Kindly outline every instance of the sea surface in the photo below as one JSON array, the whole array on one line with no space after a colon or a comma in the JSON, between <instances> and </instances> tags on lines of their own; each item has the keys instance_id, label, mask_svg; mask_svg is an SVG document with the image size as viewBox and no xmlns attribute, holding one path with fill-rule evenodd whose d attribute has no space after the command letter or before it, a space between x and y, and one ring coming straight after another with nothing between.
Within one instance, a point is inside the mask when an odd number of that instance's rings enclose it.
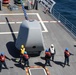
<instances>
[{"instance_id":1,"label":"sea surface","mask_svg":"<svg viewBox=\"0 0 76 75\"><path fill-rule=\"evenodd\" d=\"M56 3L54 7L57 11L67 19L73 24L76 26L76 0L54 0Z\"/></svg>"}]
</instances>

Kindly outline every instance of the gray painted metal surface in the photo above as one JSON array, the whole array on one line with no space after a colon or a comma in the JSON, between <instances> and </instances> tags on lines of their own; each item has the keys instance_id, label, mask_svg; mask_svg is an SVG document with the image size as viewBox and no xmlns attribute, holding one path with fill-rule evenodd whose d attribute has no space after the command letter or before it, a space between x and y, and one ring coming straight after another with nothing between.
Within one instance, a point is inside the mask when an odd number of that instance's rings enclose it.
<instances>
[{"instance_id":1,"label":"gray painted metal surface","mask_svg":"<svg viewBox=\"0 0 76 75\"><path fill-rule=\"evenodd\" d=\"M42 33L41 26L37 20L31 21L30 21L27 20L23 21L20 27L20 28L17 40L16 41L16 48L18 48L20 50L21 45L24 44L26 48L27 52L30 52L28 51L32 52L36 52L43 51L44 50L43 41Z\"/></svg>"},{"instance_id":2,"label":"gray painted metal surface","mask_svg":"<svg viewBox=\"0 0 76 75\"><path fill-rule=\"evenodd\" d=\"M52 67L46 66L49 70L50 74L51 75L76 75L76 47L73 46L76 44L75 38L74 40L73 38L67 31L64 26L63 26L59 23L51 16L47 15L49 14L45 14L42 12L43 8L42 5L39 4L39 9L37 10L30 10L26 12L31 13L38 13L40 16L44 24L48 30L48 32L44 32L42 33L44 41L45 47L48 48L49 48L52 43L54 44L56 50L55 61L55 62L50 61L52 65ZM16 50L14 44L15 44L12 36L12 33L8 33L7 35L7 32L11 32L7 23L5 24L0 24L0 52L4 52L9 58L14 58L12 59L16 58L15 56L17 55ZM0 75L26 75L26 71L24 70L23 69L20 65L12 60L11 61L7 60L6 59L6 63L9 69L8 70L6 69L2 69L2 72L0 72ZM0 23L5 22L6 22L5 17L6 16L10 22L13 21L11 22L15 22L15 25L14 23L10 23L11 26L13 31L15 31L13 32L19 31L20 24L18 23L16 23L16 22L25 20L24 16L20 15L22 16L18 15L12 15L14 16L10 15L11 16L7 15L1 15L0 18ZM42 66L45 62L46 61L41 58L44 57L44 51L40 56L34 57L30 57L29 62L30 66ZM63 69L62 64L64 61L64 50L67 46L68 47L70 52L71 52L75 55L73 56L71 56L70 59L70 67L66 66ZM20 9L16 11L12 11L12 12L7 9L8 8L3 7L2 9L3 9L0 13L1 14L5 14L22 13L22 9L20 7ZM33 16L31 15L33 14L29 15L32 19L38 19L39 22L40 20L35 16L37 15ZM16 33L13 34L16 36L17 39L18 34ZM44 30L43 26L42 28L42 32ZM48 21L49 22L44 22L44 21ZM12 1L14 0L10 0ZM12 67L14 68L11 68Z\"/></svg>"}]
</instances>

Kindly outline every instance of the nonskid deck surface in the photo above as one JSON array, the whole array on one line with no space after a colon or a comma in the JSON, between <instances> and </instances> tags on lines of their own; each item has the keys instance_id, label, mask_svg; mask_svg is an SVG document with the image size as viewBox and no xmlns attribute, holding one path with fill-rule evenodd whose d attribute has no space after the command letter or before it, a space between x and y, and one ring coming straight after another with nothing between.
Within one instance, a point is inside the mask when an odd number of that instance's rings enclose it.
<instances>
[{"instance_id":1,"label":"nonskid deck surface","mask_svg":"<svg viewBox=\"0 0 76 75\"><path fill-rule=\"evenodd\" d=\"M64 27L58 23L57 22L53 17L54 16L49 15L48 13L46 14L45 15L43 11L44 9L41 5L40 3L39 6L38 10L27 10L27 13L30 20L35 19L39 21L41 25L42 29L42 31L44 42L45 48L49 48L52 43L54 44L56 49L55 62L50 61L52 65L52 67L46 66L48 69L50 73L50 75L75 75L76 67L76 59L75 61L76 55L76 50L74 46L75 42L75 41L70 34L66 31ZM20 6L18 10L11 11L6 8L8 7L3 6L2 11L0 11L0 52L5 52L5 53L9 58L13 58L12 59L11 61L7 60L6 59L6 63L9 68L9 70L5 69L2 69L2 73L1 71L0 75L26 75L26 71L24 69L23 71L23 66L21 66L13 60L13 59L18 57L16 53L15 46L14 48L15 40L17 37L20 25L23 20L25 20L23 12ZM30 66L40 66L44 65L45 61L43 58L44 56L44 52L42 52L40 56L35 57L31 57L29 60L30 64ZM75 55L70 57L70 67L66 66L63 69L63 65L62 67L64 60L64 50L67 46L68 47L70 52L71 52Z\"/></svg>"}]
</instances>

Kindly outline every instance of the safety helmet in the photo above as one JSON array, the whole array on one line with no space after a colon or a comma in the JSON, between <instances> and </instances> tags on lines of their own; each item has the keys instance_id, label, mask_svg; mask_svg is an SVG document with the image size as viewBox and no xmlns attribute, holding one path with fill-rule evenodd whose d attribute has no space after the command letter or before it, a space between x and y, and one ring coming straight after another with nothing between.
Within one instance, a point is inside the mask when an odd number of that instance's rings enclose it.
<instances>
[{"instance_id":1,"label":"safety helmet","mask_svg":"<svg viewBox=\"0 0 76 75\"><path fill-rule=\"evenodd\" d=\"M64 49L68 51L68 48Z\"/></svg>"},{"instance_id":2,"label":"safety helmet","mask_svg":"<svg viewBox=\"0 0 76 75\"><path fill-rule=\"evenodd\" d=\"M1 55L4 55L4 52L1 52Z\"/></svg>"},{"instance_id":3,"label":"safety helmet","mask_svg":"<svg viewBox=\"0 0 76 75\"><path fill-rule=\"evenodd\" d=\"M51 44L52 47L55 47L53 46L55 45Z\"/></svg>"},{"instance_id":4,"label":"safety helmet","mask_svg":"<svg viewBox=\"0 0 76 75\"><path fill-rule=\"evenodd\" d=\"M25 54L27 54L26 50L24 53Z\"/></svg>"},{"instance_id":5,"label":"safety helmet","mask_svg":"<svg viewBox=\"0 0 76 75\"><path fill-rule=\"evenodd\" d=\"M50 50L46 49L45 52L48 52Z\"/></svg>"},{"instance_id":6,"label":"safety helmet","mask_svg":"<svg viewBox=\"0 0 76 75\"><path fill-rule=\"evenodd\" d=\"M21 45L21 48L24 48L24 45Z\"/></svg>"}]
</instances>

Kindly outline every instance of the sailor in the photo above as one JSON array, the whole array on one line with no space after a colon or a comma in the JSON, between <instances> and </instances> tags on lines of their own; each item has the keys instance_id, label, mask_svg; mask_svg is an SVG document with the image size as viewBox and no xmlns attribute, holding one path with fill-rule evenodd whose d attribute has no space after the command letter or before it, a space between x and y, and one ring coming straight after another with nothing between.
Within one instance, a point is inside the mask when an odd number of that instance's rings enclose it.
<instances>
[{"instance_id":1,"label":"sailor","mask_svg":"<svg viewBox=\"0 0 76 75\"><path fill-rule=\"evenodd\" d=\"M25 48L24 44L23 46L22 44L21 47L22 54L24 54Z\"/></svg>"},{"instance_id":2,"label":"sailor","mask_svg":"<svg viewBox=\"0 0 76 75\"><path fill-rule=\"evenodd\" d=\"M51 53L51 57L52 61L54 61L54 57L56 53L56 51L53 44L51 44L51 48L50 46L49 50Z\"/></svg>"},{"instance_id":3,"label":"sailor","mask_svg":"<svg viewBox=\"0 0 76 75\"><path fill-rule=\"evenodd\" d=\"M26 66L26 64L29 68L29 57L26 51L25 51L23 55L24 65L24 69Z\"/></svg>"},{"instance_id":4,"label":"sailor","mask_svg":"<svg viewBox=\"0 0 76 75\"><path fill-rule=\"evenodd\" d=\"M64 65L65 68L66 62L68 66L70 66L69 63L69 56L71 55L75 55L71 53L67 50L69 49L67 47L64 52L64 58L65 56Z\"/></svg>"},{"instance_id":5,"label":"sailor","mask_svg":"<svg viewBox=\"0 0 76 75\"><path fill-rule=\"evenodd\" d=\"M34 4L34 0L31 0L31 6L33 10Z\"/></svg>"},{"instance_id":6,"label":"sailor","mask_svg":"<svg viewBox=\"0 0 76 75\"><path fill-rule=\"evenodd\" d=\"M47 49L46 48L45 55L45 67L48 63L50 67L52 67L50 61L51 56L51 52Z\"/></svg>"},{"instance_id":7,"label":"sailor","mask_svg":"<svg viewBox=\"0 0 76 75\"><path fill-rule=\"evenodd\" d=\"M23 59L23 55L25 51L25 46L23 45L21 45L20 54L20 58L19 63L21 64Z\"/></svg>"},{"instance_id":8,"label":"sailor","mask_svg":"<svg viewBox=\"0 0 76 75\"><path fill-rule=\"evenodd\" d=\"M34 0L34 4L33 9L36 8L34 9L38 10L38 0Z\"/></svg>"},{"instance_id":9,"label":"sailor","mask_svg":"<svg viewBox=\"0 0 76 75\"><path fill-rule=\"evenodd\" d=\"M3 51L0 55L0 73L2 69L2 65L4 65L4 66L7 70L8 68L5 61L6 59L6 58L10 60L7 56L4 55L4 53Z\"/></svg>"},{"instance_id":10,"label":"sailor","mask_svg":"<svg viewBox=\"0 0 76 75\"><path fill-rule=\"evenodd\" d=\"M48 7L44 7L43 13L44 11L45 15L49 10Z\"/></svg>"}]
</instances>

